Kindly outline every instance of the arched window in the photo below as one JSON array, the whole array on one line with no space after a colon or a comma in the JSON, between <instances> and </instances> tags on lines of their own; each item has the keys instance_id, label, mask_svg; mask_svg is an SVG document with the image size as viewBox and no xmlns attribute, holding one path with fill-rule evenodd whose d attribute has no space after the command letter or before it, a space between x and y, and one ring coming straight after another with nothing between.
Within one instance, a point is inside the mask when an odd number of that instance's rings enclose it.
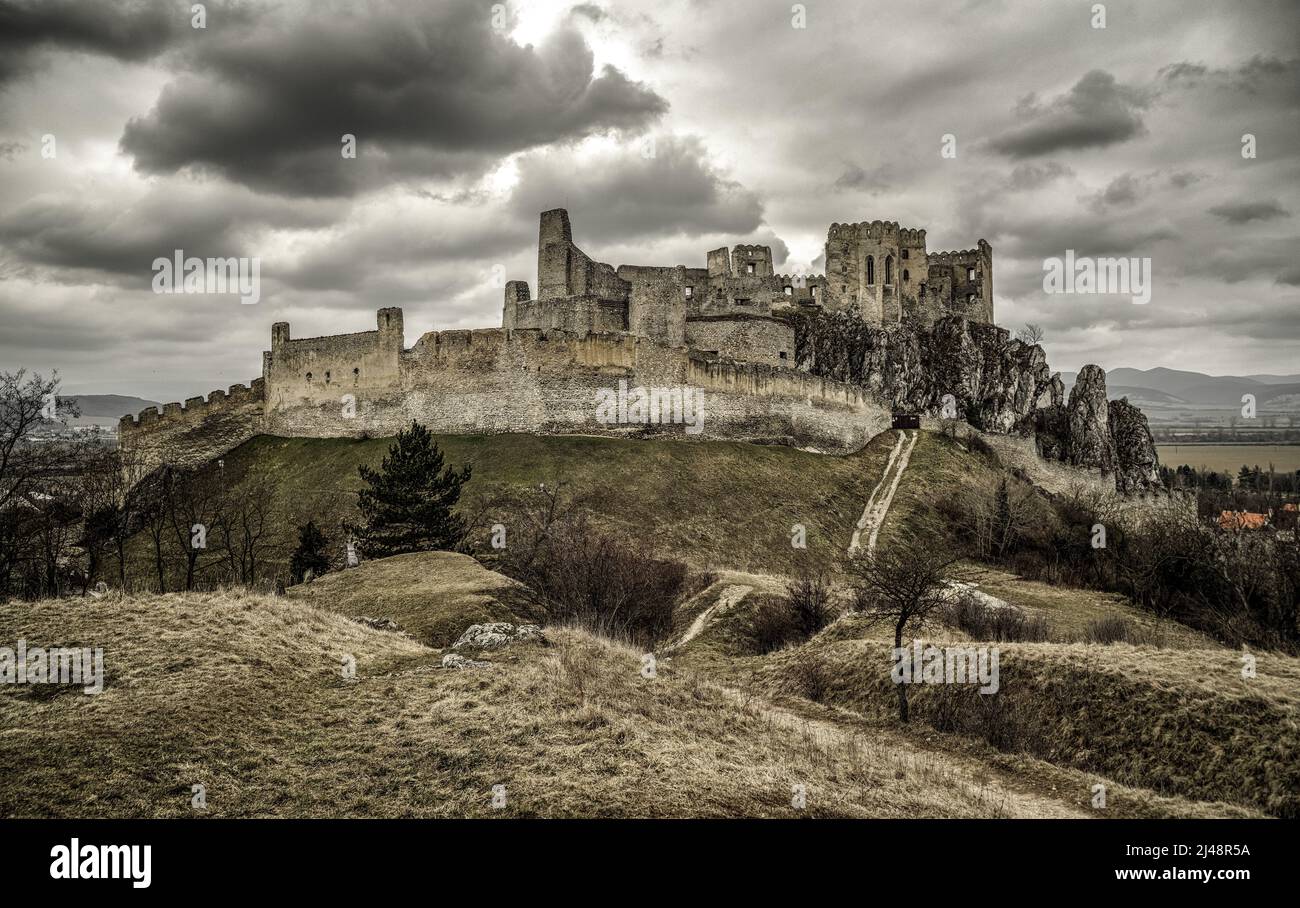
<instances>
[{"instance_id":1,"label":"arched window","mask_svg":"<svg viewBox=\"0 0 1300 908\"><path fill-rule=\"evenodd\" d=\"M884 283L887 285L893 285L893 258L892 255L885 258L885 276Z\"/></svg>"},{"instance_id":2,"label":"arched window","mask_svg":"<svg viewBox=\"0 0 1300 908\"><path fill-rule=\"evenodd\" d=\"M867 285L875 285L874 258L871 256L867 256Z\"/></svg>"}]
</instances>

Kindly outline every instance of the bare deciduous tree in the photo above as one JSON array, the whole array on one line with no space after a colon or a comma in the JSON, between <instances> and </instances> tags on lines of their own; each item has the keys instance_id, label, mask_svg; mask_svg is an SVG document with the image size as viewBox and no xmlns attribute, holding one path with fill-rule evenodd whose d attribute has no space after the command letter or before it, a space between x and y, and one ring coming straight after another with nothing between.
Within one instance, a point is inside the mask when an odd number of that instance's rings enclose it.
<instances>
[{"instance_id":1,"label":"bare deciduous tree","mask_svg":"<svg viewBox=\"0 0 1300 908\"><path fill-rule=\"evenodd\" d=\"M893 625L895 651L901 649L907 628L922 621L947 601L945 580L953 578L957 559L953 545L945 543L937 533L914 535L853 559L847 566L855 592L855 608L868 616L889 621ZM906 684L896 684L900 722L908 722L909 714Z\"/></svg>"},{"instance_id":2,"label":"bare deciduous tree","mask_svg":"<svg viewBox=\"0 0 1300 908\"><path fill-rule=\"evenodd\" d=\"M1034 323L1026 323L1017 333L1017 338L1027 344L1035 345L1041 344L1045 336L1045 332L1041 325Z\"/></svg>"}]
</instances>

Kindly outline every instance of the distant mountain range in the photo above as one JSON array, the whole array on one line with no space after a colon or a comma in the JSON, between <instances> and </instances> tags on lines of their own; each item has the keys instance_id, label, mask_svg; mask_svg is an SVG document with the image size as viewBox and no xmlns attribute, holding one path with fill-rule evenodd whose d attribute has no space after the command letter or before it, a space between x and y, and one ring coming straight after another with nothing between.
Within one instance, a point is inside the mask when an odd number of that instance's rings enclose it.
<instances>
[{"instance_id":1,"label":"distant mountain range","mask_svg":"<svg viewBox=\"0 0 1300 908\"><path fill-rule=\"evenodd\" d=\"M111 430L116 428L121 417L127 415L136 415L142 410L151 406L160 407L158 402L133 396L110 394L70 394L59 396L60 405L70 402L75 405L79 413L76 417L67 416L62 419L68 426L75 427L97 426L105 430Z\"/></svg>"},{"instance_id":2,"label":"distant mountain range","mask_svg":"<svg viewBox=\"0 0 1300 908\"><path fill-rule=\"evenodd\" d=\"M1286 375L1260 374L1241 376L1213 376L1198 372L1160 368L1141 370L1129 368L1117 368L1107 372L1107 392L1111 399L1126 397L1138 407L1175 408L1240 408L1243 394L1254 394L1258 410L1300 411L1300 374ZM1061 376L1068 390L1074 383L1077 373L1064 371Z\"/></svg>"}]
</instances>

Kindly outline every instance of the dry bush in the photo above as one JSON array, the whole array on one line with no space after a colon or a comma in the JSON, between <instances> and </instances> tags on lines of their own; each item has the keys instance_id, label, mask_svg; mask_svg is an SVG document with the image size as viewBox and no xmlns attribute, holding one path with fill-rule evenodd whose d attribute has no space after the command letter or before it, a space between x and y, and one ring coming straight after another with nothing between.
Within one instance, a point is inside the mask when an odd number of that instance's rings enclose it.
<instances>
[{"instance_id":1,"label":"dry bush","mask_svg":"<svg viewBox=\"0 0 1300 908\"><path fill-rule=\"evenodd\" d=\"M792 614L795 630L801 639L808 639L828 625L832 619L830 604L831 592L829 582L824 574L803 574L789 586L786 601Z\"/></svg>"},{"instance_id":2,"label":"dry bush","mask_svg":"<svg viewBox=\"0 0 1300 908\"><path fill-rule=\"evenodd\" d=\"M798 635L796 618L787 600L773 597L762 597L750 613L747 629L754 651L759 654L766 654L782 648L797 641Z\"/></svg>"},{"instance_id":3,"label":"dry bush","mask_svg":"<svg viewBox=\"0 0 1300 908\"><path fill-rule=\"evenodd\" d=\"M1110 616L1095 620L1089 623L1084 632L1084 642L1105 645L1111 645L1117 643L1126 643L1132 645L1160 645L1159 637L1121 616Z\"/></svg>"},{"instance_id":4,"label":"dry bush","mask_svg":"<svg viewBox=\"0 0 1300 908\"><path fill-rule=\"evenodd\" d=\"M1021 609L990 606L969 595L959 595L943 612L941 617L944 622L965 632L974 639L1001 642L1045 642L1050 639L1051 633L1050 623L1045 618L1027 616Z\"/></svg>"},{"instance_id":5,"label":"dry bush","mask_svg":"<svg viewBox=\"0 0 1300 908\"><path fill-rule=\"evenodd\" d=\"M659 558L596 527L584 516L579 515L550 526L548 537L525 567L515 575L537 594L550 623L571 623L607 637L626 640L649 650L671 633L673 613L687 574L683 562Z\"/></svg>"},{"instance_id":6,"label":"dry bush","mask_svg":"<svg viewBox=\"0 0 1300 908\"><path fill-rule=\"evenodd\" d=\"M826 665L815 654L805 651L799 653L790 666L790 680L799 695L815 702L823 702L830 687L832 676Z\"/></svg>"},{"instance_id":7,"label":"dry bush","mask_svg":"<svg viewBox=\"0 0 1300 908\"><path fill-rule=\"evenodd\" d=\"M754 650L760 654L770 653L785 646L807 640L827 626L832 620L830 584L823 574L804 574L790 584L784 597L767 597L760 599L751 613L747 628Z\"/></svg>"},{"instance_id":8,"label":"dry bush","mask_svg":"<svg viewBox=\"0 0 1300 908\"><path fill-rule=\"evenodd\" d=\"M926 686L924 699L918 699L918 704L930 724L939 731L970 735L981 738L1001 751L1039 753L1046 752L1047 737L1037 704L1027 700L1018 700L1000 694L984 695L971 685L940 684Z\"/></svg>"}]
</instances>

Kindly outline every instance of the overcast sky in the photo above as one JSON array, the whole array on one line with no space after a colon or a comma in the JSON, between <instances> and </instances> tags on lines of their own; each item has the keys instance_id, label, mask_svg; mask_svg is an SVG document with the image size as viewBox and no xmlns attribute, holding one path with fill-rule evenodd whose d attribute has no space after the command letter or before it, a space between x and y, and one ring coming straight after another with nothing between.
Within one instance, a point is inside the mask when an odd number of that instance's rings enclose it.
<instances>
[{"instance_id":1,"label":"overcast sky","mask_svg":"<svg viewBox=\"0 0 1300 908\"><path fill-rule=\"evenodd\" d=\"M1006 327L1042 323L1053 369L1169 366L1225 374L1300 371L1300 2L1146 0L1105 3L1105 28L1094 28L1094 3L1069 0L807 0L804 29L788 2L679 0L505 3L503 13L482 0L207 2L205 29L194 28L189 0L0 0L0 369L58 370L68 392L124 393L171 401L256 377L273 321L290 320L295 337L373 329L375 308L403 306L408 346L424 331L500 325L499 273L535 284L537 212L567 206L577 242L598 261L704 267L706 249L739 243L772 244L780 270L819 265L830 223L880 219L926 229L931 252L993 244L996 319ZM1044 294L1042 259L1066 254L1150 257L1155 283L1148 306L1123 297ZM153 293L151 262L180 248L186 255L260 258L261 302L242 306L237 295ZM357 158L342 157L342 135L356 135ZM1242 134L1255 135L1257 157L1242 157ZM956 158L941 157L944 134L956 136Z\"/></svg>"}]
</instances>

